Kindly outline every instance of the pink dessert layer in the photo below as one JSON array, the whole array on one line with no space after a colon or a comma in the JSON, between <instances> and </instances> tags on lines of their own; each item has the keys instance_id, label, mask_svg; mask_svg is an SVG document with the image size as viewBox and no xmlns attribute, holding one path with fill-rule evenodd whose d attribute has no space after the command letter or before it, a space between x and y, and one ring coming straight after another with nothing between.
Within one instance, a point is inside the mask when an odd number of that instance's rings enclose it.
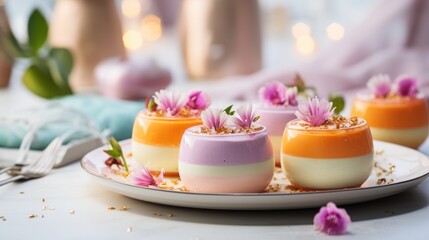
<instances>
[{"instance_id":1,"label":"pink dessert layer","mask_svg":"<svg viewBox=\"0 0 429 240\"><path fill-rule=\"evenodd\" d=\"M272 171L267 171L256 174L239 176L241 175L237 172L237 176L232 177L208 176L193 175L189 174L182 177L182 181L185 185L189 187L191 191L199 192L218 193L252 193L263 192L270 183L272 179L273 173Z\"/></svg>"},{"instance_id":2,"label":"pink dessert layer","mask_svg":"<svg viewBox=\"0 0 429 240\"><path fill-rule=\"evenodd\" d=\"M257 112L260 117L258 123L266 127L267 127L268 131L271 136L282 136L285 127L288 122L296 118L295 114L297 107L290 106L286 107L258 107Z\"/></svg>"}]
</instances>

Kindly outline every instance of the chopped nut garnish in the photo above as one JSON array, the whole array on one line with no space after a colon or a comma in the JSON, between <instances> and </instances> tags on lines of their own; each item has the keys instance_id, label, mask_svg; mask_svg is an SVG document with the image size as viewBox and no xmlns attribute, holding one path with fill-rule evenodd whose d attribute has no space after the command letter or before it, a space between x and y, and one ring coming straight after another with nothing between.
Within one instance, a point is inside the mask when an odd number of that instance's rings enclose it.
<instances>
[{"instance_id":1,"label":"chopped nut garnish","mask_svg":"<svg viewBox=\"0 0 429 240\"><path fill-rule=\"evenodd\" d=\"M273 177L273 180L276 181L278 180L277 177Z\"/></svg>"},{"instance_id":2,"label":"chopped nut garnish","mask_svg":"<svg viewBox=\"0 0 429 240\"><path fill-rule=\"evenodd\" d=\"M119 208L120 211L124 211L127 210L127 207L123 205Z\"/></svg>"},{"instance_id":3,"label":"chopped nut garnish","mask_svg":"<svg viewBox=\"0 0 429 240\"><path fill-rule=\"evenodd\" d=\"M179 184L179 180L177 179L172 179L171 181L174 185L178 185Z\"/></svg>"},{"instance_id":4,"label":"chopped nut garnish","mask_svg":"<svg viewBox=\"0 0 429 240\"><path fill-rule=\"evenodd\" d=\"M277 192L281 190L279 189L281 189L279 184L271 184L264 190L267 192Z\"/></svg>"},{"instance_id":5,"label":"chopped nut garnish","mask_svg":"<svg viewBox=\"0 0 429 240\"><path fill-rule=\"evenodd\" d=\"M37 217L37 215L35 214L30 214L29 217L31 219Z\"/></svg>"},{"instance_id":6,"label":"chopped nut garnish","mask_svg":"<svg viewBox=\"0 0 429 240\"><path fill-rule=\"evenodd\" d=\"M287 185L283 188L286 190L294 192L304 192L304 191L292 185Z\"/></svg>"},{"instance_id":7,"label":"chopped nut garnish","mask_svg":"<svg viewBox=\"0 0 429 240\"><path fill-rule=\"evenodd\" d=\"M70 209L69 214L75 214L75 210L71 210Z\"/></svg>"},{"instance_id":8,"label":"chopped nut garnish","mask_svg":"<svg viewBox=\"0 0 429 240\"><path fill-rule=\"evenodd\" d=\"M275 171L277 173L281 173L282 171L282 169L278 168L276 168Z\"/></svg>"},{"instance_id":9,"label":"chopped nut garnish","mask_svg":"<svg viewBox=\"0 0 429 240\"><path fill-rule=\"evenodd\" d=\"M127 232L132 232L133 228L132 230L132 227L129 227L127 230Z\"/></svg>"},{"instance_id":10,"label":"chopped nut garnish","mask_svg":"<svg viewBox=\"0 0 429 240\"><path fill-rule=\"evenodd\" d=\"M109 210L113 210L117 209L113 206L108 206L107 210L108 209Z\"/></svg>"},{"instance_id":11,"label":"chopped nut garnish","mask_svg":"<svg viewBox=\"0 0 429 240\"><path fill-rule=\"evenodd\" d=\"M376 150L374 154L377 156L382 155L384 152L384 150Z\"/></svg>"},{"instance_id":12,"label":"chopped nut garnish","mask_svg":"<svg viewBox=\"0 0 429 240\"><path fill-rule=\"evenodd\" d=\"M379 180L378 178L377 185L385 184L387 181L385 178L380 178Z\"/></svg>"},{"instance_id":13,"label":"chopped nut garnish","mask_svg":"<svg viewBox=\"0 0 429 240\"><path fill-rule=\"evenodd\" d=\"M182 187L176 189L183 192L189 192L189 189L186 188L186 186L182 186Z\"/></svg>"}]
</instances>

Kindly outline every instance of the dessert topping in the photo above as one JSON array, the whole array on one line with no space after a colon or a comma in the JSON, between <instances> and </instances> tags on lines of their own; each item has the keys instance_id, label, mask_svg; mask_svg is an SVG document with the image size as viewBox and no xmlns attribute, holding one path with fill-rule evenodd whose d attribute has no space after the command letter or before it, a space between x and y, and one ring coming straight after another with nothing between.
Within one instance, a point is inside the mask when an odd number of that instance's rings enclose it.
<instances>
[{"instance_id":1,"label":"dessert topping","mask_svg":"<svg viewBox=\"0 0 429 240\"><path fill-rule=\"evenodd\" d=\"M393 83L388 75L384 74L379 74L374 76L368 81L367 86L371 91L375 98L391 98L404 97L415 98L418 92L419 82L416 78L404 75L398 76Z\"/></svg>"},{"instance_id":2,"label":"dessert topping","mask_svg":"<svg viewBox=\"0 0 429 240\"><path fill-rule=\"evenodd\" d=\"M154 116L161 117L198 117L202 111L206 109L211 103L211 98L205 93L201 91L191 91L188 95L173 91L165 90L161 90L156 92L153 97L146 101L147 114Z\"/></svg>"},{"instance_id":3,"label":"dessert topping","mask_svg":"<svg viewBox=\"0 0 429 240\"><path fill-rule=\"evenodd\" d=\"M259 131L263 128L259 126L254 126L253 123L259 120L259 116L257 116L255 110L251 104L247 104L239 107L236 111L232 111L232 105L228 106L225 110L210 108L204 111L200 114L204 125L195 133L200 133L212 135L234 134L237 133L250 133Z\"/></svg>"}]
</instances>

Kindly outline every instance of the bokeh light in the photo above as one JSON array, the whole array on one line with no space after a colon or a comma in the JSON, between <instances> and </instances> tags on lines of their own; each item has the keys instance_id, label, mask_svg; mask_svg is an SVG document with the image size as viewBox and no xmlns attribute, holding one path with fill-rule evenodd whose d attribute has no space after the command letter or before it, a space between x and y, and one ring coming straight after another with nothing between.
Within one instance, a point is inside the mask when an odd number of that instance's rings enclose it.
<instances>
[{"instance_id":1,"label":"bokeh light","mask_svg":"<svg viewBox=\"0 0 429 240\"><path fill-rule=\"evenodd\" d=\"M122 0L121 6L122 12L124 16L130 18L134 18L140 15L141 11L141 5L139 0Z\"/></svg>"},{"instance_id":2,"label":"bokeh light","mask_svg":"<svg viewBox=\"0 0 429 240\"><path fill-rule=\"evenodd\" d=\"M298 22L292 26L292 34L295 39L297 39L303 36L311 36L311 29L307 24L300 22Z\"/></svg>"},{"instance_id":3,"label":"bokeh light","mask_svg":"<svg viewBox=\"0 0 429 240\"><path fill-rule=\"evenodd\" d=\"M141 48L142 46L143 41L142 36L140 32L135 30L129 30L123 35L123 39L124 45L127 49L131 50L135 50Z\"/></svg>"},{"instance_id":4,"label":"bokeh light","mask_svg":"<svg viewBox=\"0 0 429 240\"><path fill-rule=\"evenodd\" d=\"M316 47L316 43L314 39L311 36L305 35L296 39L296 48L298 53L302 55L309 55L315 52Z\"/></svg>"},{"instance_id":5,"label":"bokeh light","mask_svg":"<svg viewBox=\"0 0 429 240\"><path fill-rule=\"evenodd\" d=\"M333 21L326 29L326 33L329 39L336 40L336 41L341 40L344 36L344 32L345 32L344 28L341 24L334 22Z\"/></svg>"},{"instance_id":6,"label":"bokeh light","mask_svg":"<svg viewBox=\"0 0 429 240\"><path fill-rule=\"evenodd\" d=\"M141 21L141 28L142 34L144 39L148 41L155 41L159 39L162 35L162 25L161 20L158 16L152 14L145 16Z\"/></svg>"}]
</instances>

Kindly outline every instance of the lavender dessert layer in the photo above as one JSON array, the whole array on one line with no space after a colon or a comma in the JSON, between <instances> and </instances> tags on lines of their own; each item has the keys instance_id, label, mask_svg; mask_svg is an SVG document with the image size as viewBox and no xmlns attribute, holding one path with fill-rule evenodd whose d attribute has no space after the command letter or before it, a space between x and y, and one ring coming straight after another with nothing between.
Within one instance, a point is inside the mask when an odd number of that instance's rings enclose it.
<instances>
[{"instance_id":1,"label":"lavender dessert layer","mask_svg":"<svg viewBox=\"0 0 429 240\"><path fill-rule=\"evenodd\" d=\"M194 133L199 130L200 126L196 126L186 130L181 142L181 146L179 156L179 162L194 164L217 166L230 166L254 163L266 161L273 158L273 154L272 145L268 137L267 130L264 126L262 130L254 133L246 134L212 135Z\"/></svg>"},{"instance_id":2,"label":"lavender dessert layer","mask_svg":"<svg viewBox=\"0 0 429 240\"><path fill-rule=\"evenodd\" d=\"M258 123L266 127L267 127L268 131L271 136L282 136L285 127L288 122L296 118L295 113L298 107L290 106L286 107L280 106L282 107L258 107L257 110L260 116Z\"/></svg>"}]
</instances>

